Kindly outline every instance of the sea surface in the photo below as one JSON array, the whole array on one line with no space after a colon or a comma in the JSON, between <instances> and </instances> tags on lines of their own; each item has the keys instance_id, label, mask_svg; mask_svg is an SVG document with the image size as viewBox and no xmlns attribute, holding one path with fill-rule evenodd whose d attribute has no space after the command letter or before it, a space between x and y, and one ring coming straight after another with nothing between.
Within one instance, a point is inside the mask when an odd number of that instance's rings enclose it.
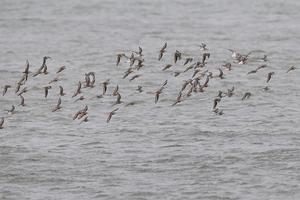
<instances>
[{"instance_id":1,"label":"sea surface","mask_svg":"<svg viewBox=\"0 0 300 200\"><path fill-rule=\"evenodd\" d=\"M158 199L249 200L263 199L267 200L300 200L300 4L298 0L240 0L176 0L172 1L152 0L86 0L54 0L50 1L28 0L0 0L0 117L5 117L4 128L0 130L0 200L105 199L154 200ZM204 92L194 93L175 106L171 106L175 101L182 84L192 76L193 69L174 78L174 72L183 70L189 65L183 66L184 58L189 57L199 60L203 53L198 46L202 43L206 44L210 55L205 68L215 75L219 74L218 67L224 71L224 79L212 78ZM49 73L33 77L31 73L25 85L29 91L24 94L26 107L19 106L21 98L15 94L15 87L23 73L27 58L30 64L30 71L34 72L41 66L43 56L51 56L47 63ZM124 73L130 66L123 57L116 67L116 55L123 52L130 57L131 51L138 51L139 46L143 48L144 67L122 80ZM96 72L95 88L82 88L82 94L71 98L79 81L84 81L84 73ZM234 85L235 89L233 97L224 97L217 107L225 113L221 115L212 112L213 101L219 90L225 92ZM253 51L245 65L234 63L229 48L243 54ZM56 71L64 64L67 69L60 73L58 82L51 83L48 98L44 97L43 87L56 76ZM89 122L72 119L74 114L87 104ZM62 110L51 113L58 101L59 85L64 87L66 95L62 97ZM154 103L154 92L159 89L165 80L169 80L159 99L158 104ZM118 84L122 103L114 106L116 98L110 94ZM96 98L103 93L101 83L110 78L107 91L103 98ZM173 56L176 49L183 53L183 59L174 64ZM158 61L158 53L166 41L168 45L162 60ZM119 107L109 123L105 123L108 113ZM246 74L264 63L268 65L254 74ZM221 66L227 62L232 62L232 71L227 71ZM270 82L266 83L268 72L275 72ZM3 86L13 85L2 97ZM241 100L246 91L252 94L249 99ZM12 115L7 112L13 104L16 108ZM166 64L173 64L169 70L161 71ZM142 93L136 91L138 84L144 88ZM139 78L129 81L134 74L141 74ZM294 65L297 69L286 73L287 69ZM259 60L267 54L268 62ZM81 101L74 101L82 95L86 98ZM270 90L263 90L267 85Z\"/></svg>"}]
</instances>

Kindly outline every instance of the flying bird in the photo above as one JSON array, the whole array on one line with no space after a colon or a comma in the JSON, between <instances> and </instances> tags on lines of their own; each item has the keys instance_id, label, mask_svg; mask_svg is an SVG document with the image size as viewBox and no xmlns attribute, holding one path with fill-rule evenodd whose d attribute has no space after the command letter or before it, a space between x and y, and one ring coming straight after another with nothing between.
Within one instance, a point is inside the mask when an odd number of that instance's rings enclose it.
<instances>
[{"instance_id":1,"label":"flying bird","mask_svg":"<svg viewBox=\"0 0 300 200\"><path fill-rule=\"evenodd\" d=\"M109 123L112 117L116 112L116 111L120 109L118 108L115 109L109 113L107 118L106 122Z\"/></svg>"},{"instance_id":2,"label":"flying bird","mask_svg":"<svg viewBox=\"0 0 300 200\"><path fill-rule=\"evenodd\" d=\"M174 77L176 77L180 75L182 73L178 71L177 71L175 72L174 73Z\"/></svg>"},{"instance_id":3,"label":"flying bird","mask_svg":"<svg viewBox=\"0 0 300 200\"><path fill-rule=\"evenodd\" d=\"M218 77L222 79L224 79L224 75L223 71L219 68L218 67L219 73Z\"/></svg>"},{"instance_id":4,"label":"flying bird","mask_svg":"<svg viewBox=\"0 0 300 200\"><path fill-rule=\"evenodd\" d=\"M73 102L75 102L80 101L85 99L85 97L83 95L81 96L77 99Z\"/></svg>"},{"instance_id":5,"label":"flying bird","mask_svg":"<svg viewBox=\"0 0 300 200\"><path fill-rule=\"evenodd\" d=\"M59 90L59 95L62 96L64 96L65 95L64 90L62 86L59 86L60 92Z\"/></svg>"},{"instance_id":6,"label":"flying bird","mask_svg":"<svg viewBox=\"0 0 300 200\"><path fill-rule=\"evenodd\" d=\"M62 108L61 105L61 98L59 97L56 107L51 111L54 112L55 112L61 109Z\"/></svg>"},{"instance_id":7,"label":"flying bird","mask_svg":"<svg viewBox=\"0 0 300 200\"><path fill-rule=\"evenodd\" d=\"M117 92L116 97L117 95L117 99L115 104L120 104L121 102L121 96L119 92Z\"/></svg>"},{"instance_id":8,"label":"flying bird","mask_svg":"<svg viewBox=\"0 0 300 200\"><path fill-rule=\"evenodd\" d=\"M271 89L267 86L266 86L262 89L265 91L267 91Z\"/></svg>"},{"instance_id":9,"label":"flying bird","mask_svg":"<svg viewBox=\"0 0 300 200\"><path fill-rule=\"evenodd\" d=\"M209 49L205 47L208 46L204 43L200 43L202 44L200 46L199 44L200 50L205 51Z\"/></svg>"},{"instance_id":10,"label":"flying bird","mask_svg":"<svg viewBox=\"0 0 300 200\"><path fill-rule=\"evenodd\" d=\"M172 64L168 64L161 70L164 71L172 67Z\"/></svg>"},{"instance_id":11,"label":"flying bird","mask_svg":"<svg viewBox=\"0 0 300 200\"><path fill-rule=\"evenodd\" d=\"M213 104L213 108L214 110L217 106L217 105L221 100L222 99L218 97L214 99Z\"/></svg>"},{"instance_id":12,"label":"flying bird","mask_svg":"<svg viewBox=\"0 0 300 200\"><path fill-rule=\"evenodd\" d=\"M206 59L210 58L210 53L203 53L202 58L202 64L205 64Z\"/></svg>"},{"instance_id":13,"label":"flying bird","mask_svg":"<svg viewBox=\"0 0 300 200\"><path fill-rule=\"evenodd\" d=\"M59 79L60 78L56 77L50 81L49 82L48 84L52 84L51 83L59 81Z\"/></svg>"},{"instance_id":14,"label":"flying bird","mask_svg":"<svg viewBox=\"0 0 300 200\"><path fill-rule=\"evenodd\" d=\"M110 79L108 79L102 83L103 87L103 90L102 95L106 95L105 94L107 90L107 86L109 83Z\"/></svg>"},{"instance_id":15,"label":"flying bird","mask_svg":"<svg viewBox=\"0 0 300 200\"><path fill-rule=\"evenodd\" d=\"M166 86L168 82L168 80L165 80L163 84L162 83L162 87Z\"/></svg>"},{"instance_id":16,"label":"flying bird","mask_svg":"<svg viewBox=\"0 0 300 200\"><path fill-rule=\"evenodd\" d=\"M142 91L143 93L142 87L143 86L138 86L137 91L141 93Z\"/></svg>"},{"instance_id":17,"label":"flying bird","mask_svg":"<svg viewBox=\"0 0 300 200\"><path fill-rule=\"evenodd\" d=\"M229 49L228 50L232 53L231 57L234 59L237 59L241 57L241 54L237 53L235 50Z\"/></svg>"},{"instance_id":18,"label":"flying bird","mask_svg":"<svg viewBox=\"0 0 300 200\"><path fill-rule=\"evenodd\" d=\"M234 94L235 93L233 93L235 89L234 85L232 88L227 90L227 96L230 97Z\"/></svg>"},{"instance_id":19,"label":"flying bird","mask_svg":"<svg viewBox=\"0 0 300 200\"><path fill-rule=\"evenodd\" d=\"M66 69L66 66L61 66L56 73L57 74L61 72Z\"/></svg>"},{"instance_id":20,"label":"flying bird","mask_svg":"<svg viewBox=\"0 0 300 200\"><path fill-rule=\"evenodd\" d=\"M9 113L7 114L14 114L15 112L15 106L13 104L10 110L5 110Z\"/></svg>"},{"instance_id":21,"label":"flying bird","mask_svg":"<svg viewBox=\"0 0 300 200\"><path fill-rule=\"evenodd\" d=\"M4 96L9 88L11 88L11 85L5 85L3 91L3 96Z\"/></svg>"},{"instance_id":22,"label":"flying bird","mask_svg":"<svg viewBox=\"0 0 300 200\"><path fill-rule=\"evenodd\" d=\"M117 54L117 57L116 66L118 66L121 60L122 56L125 56L125 54Z\"/></svg>"},{"instance_id":23,"label":"flying bird","mask_svg":"<svg viewBox=\"0 0 300 200\"><path fill-rule=\"evenodd\" d=\"M25 100L23 96L21 95L19 95L21 99L21 103L18 105L22 106L25 106Z\"/></svg>"},{"instance_id":24,"label":"flying bird","mask_svg":"<svg viewBox=\"0 0 300 200\"><path fill-rule=\"evenodd\" d=\"M167 45L167 41L161 49L159 53L159 54L158 60L160 61L162 59L163 55L166 51Z\"/></svg>"},{"instance_id":25,"label":"flying bird","mask_svg":"<svg viewBox=\"0 0 300 200\"><path fill-rule=\"evenodd\" d=\"M88 115L86 114L83 119L80 123L80 124L84 122L88 122L89 120L88 119Z\"/></svg>"},{"instance_id":26,"label":"flying bird","mask_svg":"<svg viewBox=\"0 0 300 200\"><path fill-rule=\"evenodd\" d=\"M222 109L221 111L219 108L215 108L214 110L213 108L213 112L219 115L223 115L224 114Z\"/></svg>"},{"instance_id":27,"label":"flying bird","mask_svg":"<svg viewBox=\"0 0 300 200\"><path fill-rule=\"evenodd\" d=\"M180 91L176 99L176 101L171 105L174 106L181 102L182 100L182 91Z\"/></svg>"},{"instance_id":28,"label":"flying bird","mask_svg":"<svg viewBox=\"0 0 300 200\"><path fill-rule=\"evenodd\" d=\"M268 83L272 77L275 73L276 72L269 72L267 76L267 81L266 82Z\"/></svg>"},{"instance_id":29,"label":"flying bird","mask_svg":"<svg viewBox=\"0 0 300 200\"><path fill-rule=\"evenodd\" d=\"M160 95L162 91L160 90L159 90L155 92L155 105L157 103L159 99L159 95Z\"/></svg>"},{"instance_id":30,"label":"flying bird","mask_svg":"<svg viewBox=\"0 0 300 200\"><path fill-rule=\"evenodd\" d=\"M44 88L45 98L47 98L49 89L53 88L50 86L45 86Z\"/></svg>"},{"instance_id":31,"label":"flying bird","mask_svg":"<svg viewBox=\"0 0 300 200\"><path fill-rule=\"evenodd\" d=\"M292 66L291 67L290 66L286 72L287 73L291 71L296 69L296 67Z\"/></svg>"},{"instance_id":32,"label":"flying bird","mask_svg":"<svg viewBox=\"0 0 300 200\"><path fill-rule=\"evenodd\" d=\"M16 95L19 96L27 92L27 90L28 92L27 87L25 87Z\"/></svg>"},{"instance_id":33,"label":"flying bird","mask_svg":"<svg viewBox=\"0 0 300 200\"><path fill-rule=\"evenodd\" d=\"M259 70L256 69L254 70L252 70L247 73L248 75L251 74L255 73Z\"/></svg>"},{"instance_id":34,"label":"flying bird","mask_svg":"<svg viewBox=\"0 0 300 200\"><path fill-rule=\"evenodd\" d=\"M90 83L89 87L93 88L95 83L95 73L93 72L89 72L88 75L92 77L90 79Z\"/></svg>"},{"instance_id":35,"label":"flying bird","mask_svg":"<svg viewBox=\"0 0 300 200\"><path fill-rule=\"evenodd\" d=\"M77 87L77 88L74 93L72 97L72 98L76 96L81 93L81 89L82 85L81 81L79 81Z\"/></svg>"},{"instance_id":36,"label":"flying bird","mask_svg":"<svg viewBox=\"0 0 300 200\"><path fill-rule=\"evenodd\" d=\"M143 60L138 60L138 64L136 65L136 69L139 70L140 70L140 67L141 69L144 65L143 62L145 61Z\"/></svg>"},{"instance_id":37,"label":"flying bird","mask_svg":"<svg viewBox=\"0 0 300 200\"><path fill-rule=\"evenodd\" d=\"M0 124L0 129L1 129L5 128L3 127L4 121L4 117L1 117Z\"/></svg>"},{"instance_id":38,"label":"flying bird","mask_svg":"<svg viewBox=\"0 0 300 200\"><path fill-rule=\"evenodd\" d=\"M210 76L207 76L205 81L203 85L203 87L208 87L209 79L210 81Z\"/></svg>"},{"instance_id":39,"label":"flying bird","mask_svg":"<svg viewBox=\"0 0 300 200\"><path fill-rule=\"evenodd\" d=\"M25 76L25 80L27 81L29 72L29 62L30 61L26 60L26 64L24 72L23 72Z\"/></svg>"},{"instance_id":40,"label":"flying bird","mask_svg":"<svg viewBox=\"0 0 300 200\"><path fill-rule=\"evenodd\" d=\"M223 65L222 66L229 71L233 70L232 69L232 67L231 63L226 63Z\"/></svg>"},{"instance_id":41,"label":"flying bird","mask_svg":"<svg viewBox=\"0 0 300 200\"><path fill-rule=\"evenodd\" d=\"M22 84L21 83L17 83L15 90L15 93L19 93L17 92L19 91Z\"/></svg>"},{"instance_id":42,"label":"flying bird","mask_svg":"<svg viewBox=\"0 0 300 200\"><path fill-rule=\"evenodd\" d=\"M73 120L77 119L78 117L78 119L83 117L83 116L87 114L88 107L87 104L84 108L76 112L74 116L73 115Z\"/></svg>"},{"instance_id":43,"label":"flying bird","mask_svg":"<svg viewBox=\"0 0 300 200\"><path fill-rule=\"evenodd\" d=\"M136 74L138 75L134 75L132 78L131 77L129 81L133 81L135 79L139 77L141 77L141 75L140 74Z\"/></svg>"},{"instance_id":44,"label":"flying bird","mask_svg":"<svg viewBox=\"0 0 300 200\"><path fill-rule=\"evenodd\" d=\"M265 64L263 65L262 65L253 70L250 71L246 74L251 74L255 73L259 70L267 67L267 65Z\"/></svg>"},{"instance_id":45,"label":"flying bird","mask_svg":"<svg viewBox=\"0 0 300 200\"><path fill-rule=\"evenodd\" d=\"M133 69L131 67L126 70L128 71L125 71L123 78L124 80L129 74L133 73Z\"/></svg>"},{"instance_id":46,"label":"flying bird","mask_svg":"<svg viewBox=\"0 0 300 200\"><path fill-rule=\"evenodd\" d=\"M242 100L248 99L252 94L250 92L246 92L242 98Z\"/></svg>"},{"instance_id":47,"label":"flying bird","mask_svg":"<svg viewBox=\"0 0 300 200\"><path fill-rule=\"evenodd\" d=\"M174 54L174 63L176 63L179 59L180 61L182 57L182 53L177 50L176 50Z\"/></svg>"},{"instance_id":48,"label":"flying bird","mask_svg":"<svg viewBox=\"0 0 300 200\"><path fill-rule=\"evenodd\" d=\"M89 74L85 74L85 87L90 87L90 81L91 83L90 76Z\"/></svg>"},{"instance_id":49,"label":"flying bird","mask_svg":"<svg viewBox=\"0 0 300 200\"><path fill-rule=\"evenodd\" d=\"M143 56L142 51L143 53L143 50L139 45L138 49L139 49L137 53L137 51L133 51L134 53L141 57Z\"/></svg>"},{"instance_id":50,"label":"flying bird","mask_svg":"<svg viewBox=\"0 0 300 200\"><path fill-rule=\"evenodd\" d=\"M114 90L113 89L112 96L116 96L119 90L119 87L118 84Z\"/></svg>"},{"instance_id":51,"label":"flying bird","mask_svg":"<svg viewBox=\"0 0 300 200\"><path fill-rule=\"evenodd\" d=\"M186 58L185 63L184 61L184 66L189 63L193 61L193 58Z\"/></svg>"}]
</instances>

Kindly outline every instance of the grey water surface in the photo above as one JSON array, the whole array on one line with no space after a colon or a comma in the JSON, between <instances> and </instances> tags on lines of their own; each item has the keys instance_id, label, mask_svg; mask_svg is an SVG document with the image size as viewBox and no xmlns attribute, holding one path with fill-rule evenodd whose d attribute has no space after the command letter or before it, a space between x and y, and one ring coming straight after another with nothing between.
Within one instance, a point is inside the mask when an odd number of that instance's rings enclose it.
<instances>
[{"instance_id":1,"label":"grey water surface","mask_svg":"<svg viewBox=\"0 0 300 200\"><path fill-rule=\"evenodd\" d=\"M0 130L0 199L32 199L36 200L59 199L201 199L209 200L228 199L300 199L300 11L300 0L255 0L251 1L221 0L176 0L172 1L152 0L145 1L133 0L87 0L42 1L34 0L0 0L0 116L5 118L4 128ZM186 56L201 58L202 53L198 45L205 42L211 54L206 68L215 74L219 73L218 69L226 62L232 62L231 53L226 49L234 49L243 54L255 50L245 65L233 64L233 71L224 70L225 79L213 79L203 93L194 93L176 106L172 106L184 80L191 78L192 71L174 77L173 73L184 69L182 60L165 72L161 70L166 64L173 63L173 53L178 49ZM120 66L116 67L116 54L125 52L128 56L132 50L137 51L138 46L142 46L145 61L143 69L134 73L143 75L132 82L122 77L129 64L123 59ZM26 107L19 106L20 99L14 92L16 82L21 78L27 58L30 64L30 71L34 72L41 66L43 55L52 57L47 62L49 74L30 77L26 84L28 91L24 96ZM84 73L93 71L96 75L96 87L82 89L86 100L74 102L75 98L71 98L79 80L84 81ZM233 86L237 89L232 97L224 97L219 106L225 115L216 115L212 110L213 100L220 90L225 91ZM89 121L85 123L72 119L73 115L85 105L89 106ZM63 65L67 68L52 85L48 98L44 98L43 86L56 77L56 70ZM58 101L59 84L65 88L66 96L62 96L62 109L56 113L51 111ZM161 95L158 103L154 104L154 93L165 80L169 80L167 86ZM116 98L110 95L118 83L123 104L113 105ZM110 78L107 95L102 98L96 98L103 92L100 83ZM168 41L167 51L161 62L157 60L159 49ZM269 65L255 74L247 75L247 72L263 64ZM119 109L110 122L106 123L107 114L115 108ZM2 89L7 84L14 86L2 97ZM9 115L5 110L10 109L12 105L16 105L16 113ZM275 72L270 82L266 84L267 74L271 71ZM252 96L246 100L240 100L245 92L251 92ZM265 54L269 56L267 62L256 60ZM286 74L287 69L293 64L297 69ZM143 93L136 91L138 85L143 87ZM270 87L268 91L262 90L266 86Z\"/></svg>"}]
</instances>

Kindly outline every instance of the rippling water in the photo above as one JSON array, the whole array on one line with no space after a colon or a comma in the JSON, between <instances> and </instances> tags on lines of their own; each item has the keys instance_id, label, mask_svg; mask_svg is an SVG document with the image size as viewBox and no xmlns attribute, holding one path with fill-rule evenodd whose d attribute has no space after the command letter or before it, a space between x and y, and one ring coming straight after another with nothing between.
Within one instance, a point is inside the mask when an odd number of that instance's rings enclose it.
<instances>
[{"instance_id":1,"label":"rippling water","mask_svg":"<svg viewBox=\"0 0 300 200\"><path fill-rule=\"evenodd\" d=\"M0 129L0 199L259 199L300 199L300 101L299 66L300 44L300 2L295 0L253 1L216 0L208 1L189 0L185 1L139 1L135 0L89 1L40 1L2 0L0 8L0 86L7 84L15 85L24 69L26 58L30 63L33 72L41 65L43 56L47 55L53 57L48 63L49 74L30 78L26 84L29 91L24 95L26 107L16 106L16 114L8 115L4 110L20 103L12 88L4 97L0 97L0 116L5 117L4 129ZM224 63L232 60L228 47L244 53L257 49L255 56L268 55L268 67L253 75L245 75L249 71L264 63L252 60L246 65L234 64L232 72L225 71L225 79L212 81L204 93L196 93L175 107L170 106L175 100L182 83L191 76L191 72L174 77L172 72L183 69L181 63L165 72L161 70L165 65L172 62L172 56L176 49L190 56L201 57L198 45L202 42L207 43L211 56L206 67L214 73L218 73L218 68ZM144 47L145 67L138 73L143 75L132 82L121 78L128 65L123 61L119 67L115 66L116 54L136 50L138 46ZM96 88L82 90L86 99L75 103L71 97L79 80L90 70L96 73ZM234 85L236 89L234 97L223 99L220 105L225 115L219 116L211 111L212 102L219 90L225 91ZM109 78L108 94L119 83L123 104L112 106L116 98L108 95L100 99L96 98L102 91L100 83ZM46 100L41 87L55 77L56 70L63 65L68 66L58 83L53 83ZM72 120L73 113L85 106L89 106L89 123L80 123ZM57 104L59 84L63 86L67 94L62 100L62 111L52 113L51 109ZM154 104L154 92L167 78L168 84L158 103ZM157 61L158 51L167 40L168 46L166 54L161 62ZM110 123L106 123L107 113L117 107L121 107ZM240 101L246 90L253 94L247 101ZM266 79L269 71L274 71L275 75L267 85ZM287 68L293 64L299 68L286 74ZM136 91L137 85L142 85L145 91L140 94ZM269 91L262 90L266 85L270 87ZM131 106L124 106L130 102L136 102Z\"/></svg>"}]
</instances>

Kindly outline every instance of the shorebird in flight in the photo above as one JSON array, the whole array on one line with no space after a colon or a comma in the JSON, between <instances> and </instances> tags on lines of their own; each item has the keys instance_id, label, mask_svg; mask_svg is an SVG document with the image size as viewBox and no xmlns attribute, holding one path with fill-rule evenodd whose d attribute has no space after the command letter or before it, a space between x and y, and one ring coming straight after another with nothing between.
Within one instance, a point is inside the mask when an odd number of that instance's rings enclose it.
<instances>
[{"instance_id":1,"label":"shorebird in flight","mask_svg":"<svg viewBox=\"0 0 300 200\"><path fill-rule=\"evenodd\" d=\"M139 93L143 92L142 88L143 87L139 85L137 89L137 90Z\"/></svg>"},{"instance_id":2,"label":"shorebird in flight","mask_svg":"<svg viewBox=\"0 0 300 200\"><path fill-rule=\"evenodd\" d=\"M132 81L137 78L143 76L139 74L136 74L138 75L133 75L135 76L131 77L129 81Z\"/></svg>"},{"instance_id":3,"label":"shorebird in flight","mask_svg":"<svg viewBox=\"0 0 300 200\"><path fill-rule=\"evenodd\" d=\"M9 88L11 88L11 85L5 85L3 91L3 96L4 96Z\"/></svg>"},{"instance_id":4,"label":"shorebird in flight","mask_svg":"<svg viewBox=\"0 0 300 200\"><path fill-rule=\"evenodd\" d=\"M263 64L265 65L262 65L253 70L250 71L246 74L251 74L255 73L259 70L267 67L267 65Z\"/></svg>"},{"instance_id":5,"label":"shorebird in flight","mask_svg":"<svg viewBox=\"0 0 300 200\"><path fill-rule=\"evenodd\" d=\"M25 79L27 82L29 71L29 62L30 61L26 60L26 64L24 72L23 72L26 78Z\"/></svg>"},{"instance_id":6,"label":"shorebird in flight","mask_svg":"<svg viewBox=\"0 0 300 200\"><path fill-rule=\"evenodd\" d=\"M264 55L264 57L260 59L263 61L266 62L268 61L267 55Z\"/></svg>"},{"instance_id":7,"label":"shorebird in flight","mask_svg":"<svg viewBox=\"0 0 300 200\"><path fill-rule=\"evenodd\" d=\"M112 96L116 96L119 90L119 87L118 84L114 90L113 89Z\"/></svg>"},{"instance_id":8,"label":"shorebird in flight","mask_svg":"<svg viewBox=\"0 0 300 200\"><path fill-rule=\"evenodd\" d=\"M55 112L61 109L62 108L61 105L61 98L59 97L56 107L51 111L54 112Z\"/></svg>"},{"instance_id":9,"label":"shorebird in flight","mask_svg":"<svg viewBox=\"0 0 300 200\"><path fill-rule=\"evenodd\" d=\"M172 67L172 64L168 64L161 70L164 71Z\"/></svg>"},{"instance_id":10,"label":"shorebird in flight","mask_svg":"<svg viewBox=\"0 0 300 200\"><path fill-rule=\"evenodd\" d=\"M59 86L60 92L59 90L59 95L62 96L64 96L65 95L64 90L62 86Z\"/></svg>"},{"instance_id":11,"label":"shorebird in flight","mask_svg":"<svg viewBox=\"0 0 300 200\"><path fill-rule=\"evenodd\" d=\"M22 106L25 106L25 100L23 96L21 95L19 95L21 99L21 103L18 105Z\"/></svg>"},{"instance_id":12,"label":"shorebird in flight","mask_svg":"<svg viewBox=\"0 0 300 200\"><path fill-rule=\"evenodd\" d=\"M179 59L180 61L182 57L182 53L177 50L176 50L174 54L174 63L176 63Z\"/></svg>"},{"instance_id":13,"label":"shorebird in flight","mask_svg":"<svg viewBox=\"0 0 300 200\"><path fill-rule=\"evenodd\" d=\"M1 117L0 124L0 129L1 129L5 128L3 127L4 121L4 117Z\"/></svg>"},{"instance_id":14,"label":"shorebird in flight","mask_svg":"<svg viewBox=\"0 0 300 200\"><path fill-rule=\"evenodd\" d=\"M56 77L50 81L49 82L48 84L55 83L53 82L58 82L60 80L58 79L60 78Z\"/></svg>"},{"instance_id":15,"label":"shorebird in flight","mask_svg":"<svg viewBox=\"0 0 300 200\"><path fill-rule=\"evenodd\" d=\"M266 82L268 83L272 77L275 73L276 72L269 72L267 76L267 81Z\"/></svg>"},{"instance_id":16,"label":"shorebird in flight","mask_svg":"<svg viewBox=\"0 0 300 200\"><path fill-rule=\"evenodd\" d=\"M223 71L219 68L218 67L219 73L218 77L222 79L224 79L224 75Z\"/></svg>"},{"instance_id":17,"label":"shorebird in flight","mask_svg":"<svg viewBox=\"0 0 300 200\"><path fill-rule=\"evenodd\" d=\"M66 66L61 66L56 73L57 74L61 72L66 69Z\"/></svg>"},{"instance_id":18,"label":"shorebird in flight","mask_svg":"<svg viewBox=\"0 0 300 200\"><path fill-rule=\"evenodd\" d=\"M14 114L15 112L15 106L13 104L10 110L4 110L8 112L8 114Z\"/></svg>"},{"instance_id":19,"label":"shorebird in flight","mask_svg":"<svg viewBox=\"0 0 300 200\"><path fill-rule=\"evenodd\" d=\"M121 102L121 96L119 92L116 93L117 99L115 103L116 104L120 104Z\"/></svg>"},{"instance_id":20,"label":"shorebird in flight","mask_svg":"<svg viewBox=\"0 0 300 200\"><path fill-rule=\"evenodd\" d=\"M210 58L210 53L203 53L202 58L202 64L205 64L206 59Z\"/></svg>"},{"instance_id":21,"label":"shorebird in flight","mask_svg":"<svg viewBox=\"0 0 300 200\"><path fill-rule=\"evenodd\" d=\"M76 96L81 93L81 89L82 85L81 81L79 81L77 87L77 88L74 93L72 97L72 98Z\"/></svg>"},{"instance_id":22,"label":"shorebird in flight","mask_svg":"<svg viewBox=\"0 0 300 200\"><path fill-rule=\"evenodd\" d=\"M241 54L236 52L235 50L229 49L228 50L232 53L231 57L234 59L237 59L241 57L242 55Z\"/></svg>"},{"instance_id":23,"label":"shorebird in flight","mask_svg":"<svg viewBox=\"0 0 300 200\"><path fill-rule=\"evenodd\" d=\"M126 57L124 53L120 54L117 54L117 57L116 66L118 66L121 60L121 59L123 56Z\"/></svg>"},{"instance_id":24,"label":"shorebird in flight","mask_svg":"<svg viewBox=\"0 0 300 200\"><path fill-rule=\"evenodd\" d=\"M44 88L45 98L47 98L49 89L53 88L50 86L45 86Z\"/></svg>"},{"instance_id":25,"label":"shorebird in flight","mask_svg":"<svg viewBox=\"0 0 300 200\"><path fill-rule=\"evenodd\" d=\"M130 74L134 72L132 68L131 67L127 69L124 73L123 79L124 79Z\"/></svg>"},{"instance_id":26,"label":"shorebird in flight","mask_svg":"<svg viewBox=\"0 0 300 200\"><path fill-rule=\"evenodd\" d=\"M291 71L296 69L296 67L292 66L291 67L290 66L286 72L287 73Z\"/></svg>"},{"instance_id":27,"label":"shorebird in flight","mask_svg":"<svg viewBox=\"0 0 300 200\"><path fill-rule=\"evenodd\" d=\"M248 99L252 94L250 92L246 92L242 98L242 100Z\"/></svg>"},{"instance_id":28,"label":"shorebird in flight","mask_svg":"<svg viewBox=\"0 0 300 200\"><path fill-rule=\"evenodd\" d=\"M75 113L74 117L73 115L73 120L77 119L78 118L79 119L83 117L83 116L87 114L88 107L87 104L84 108Z\"/></svg>"},{"instance_id":29,"label":"shorebird in flight","mask_svg":"<svg viewBox=\"0 0 300 200\"><path fill-rule=\"evenodd\" d=\"M48 72L47 71L47 67L46 63L47 59L51 59L52 58L48 56L44 56L43 58L43 62L41 66L38 70L33 76L34 77L42 73L47 74Z\"/></svg>"},{"instance_id":30,"label":"shorebird in flight","mask_svg":"<svg viewBox=\"0 0 300 200\"><path fill-rule=\"evenodd\" d=\"M142 54L143 50L139 45L138 49L140 50L136 51L131 51L136 54L140 57L141 57L144 55Z\"/></svg>"},{"instance_id":31,"label":"shorebird in flight","mask_svg":"<svg viewBox=\"0 0 300 200\"><path fill-rule=\"evenodd\" d=\"M74 101L74 102L81 101L85 99L85 97L83 95L81 96Z\"/></svg>"},{"instance_id":32,"label":"shorebird in flight","mask_svg":"<svg viewBox=\"0 0 300 200\"><path fill-rule=\"evenodd\" d=\"M167 41L161 49L159 53L159 54L158 60L160 61L162 59L163 55L166 51L167 45Z\"/></svg>"},{"instance_id":33,"label":"shorebird in flight","mask_svg":"<svg viewBox=\"0 0 300 200\"><path fill-rule=\"evenodd\" d=\"M213 104L213 109L215 109L220 101L221 101L221 98L218 97L214 99Z\"/></svg>"},{"instance_id":34,"label":"shorebird in flight","mask_svg":"<svg viewBox=\"0 0 300 200\"><path fill-rule=\"evenodd\" d=\"M186 58L185 63L184 61L184 66L189 63L193 61L193 58Z\"/></svg>"},{"instance_id":35,"label":"shorebird in flight","mask_svg":"<svg viewBox=\"0 0 300 200\"><path fill-rule=\"evenodd\" d=\"M25 87L16 95L19 96L27 92L27 90L28 92L27 87Z\"/></svg>"},{"instance_id":36,"label":"shorebird in flight","mask_svg":"<svg viewBox=\"0 0 300 200\"><path fill-rule=\"evenodd\" d=\"M174 106L181 102L182 100L182 91L180 91L176 99L176 101L171 105Z\"/></svg>"},{"instance_id":37,"label":"shorebird in flight","mask_svg":"<svg viewBox=\"0 0 300 200\"><path fill-rule=\"evenodd\" d=\"M235 89L235 88L233 85L232 88L227 90L227 94L226 92L227 97L231 97L234 93L233 93Z\"/></svg>"},{"instance_id":38,"label":"shorebird in flight","mask_svg":"<svg viewBox=\"0 0 300 200\"><path fill-rule=\"evenodd\" d=\"M107 86L109 83L110 79L108 79L102 83L103 89L102 95L106 95L105 94L107 90Z\"/></svg>"},{"instance_id":39,"label":"shorebird in flight","mask_svg":"<svg viewBox=\"0 0 300 200\"><path fill-rule=\"evenodd\" d=\"M223 65L222 66L229 71L233 70L232 69L232 67L231 63L226 63Z\"/></svg>"},{"instance_id":40,"label":"shorebird in flight","mask_svg":"<svg viewBox=\"0 0 300 200\"><path fill-rule=\"evenodd\" d=\"M87 114L83 116L85 117L83 119L80 123L80 124L84 122L88 122L89 120L88 119L88 115Z\"/></svg>"},{"instance_id":41,"label":"shorebird in flight","mask_svg":"<svg viewBox=\"0 0 300 200\"><path fill-rule=\"evenodd\" d=\"M223 115L224 114L223 110L218 109L220 108L216 108L212 110L214 111L213 112L219 115Z\"/></svg>"},{"instance_id":42,"label":"shorebird in flight","mask_svg":"<svg viewBox=\"0 0 300 200\"><path fill-rule=\"evenodd\" d=\"M201 45L199 45L201 51L205 51L209 49L205 47L207 46L205 43L201 43Z\"/></svg>"},{"instance_id":43,"label":"shorebird in flight","mask_svg":"<svg viewBox=\"0 0 300 200\"><path fill-rule=\"evenodd\" d=\"M158 102L159 98L159 96L162 92L162 88L161 88L155 92L155 104Z\"/></svg>"},{"instance_id":44,"label":"shorebird in flight","mask_svg":"<svg viewBox=\"0 0 300 200\"><path fill-rule=\"evenodd\" d=\"M120 109L118 108L115 109L109 113L107 118L106 122L109 123L112 117L116 112L116 111Z\"/></svg>"}]
</instances>

